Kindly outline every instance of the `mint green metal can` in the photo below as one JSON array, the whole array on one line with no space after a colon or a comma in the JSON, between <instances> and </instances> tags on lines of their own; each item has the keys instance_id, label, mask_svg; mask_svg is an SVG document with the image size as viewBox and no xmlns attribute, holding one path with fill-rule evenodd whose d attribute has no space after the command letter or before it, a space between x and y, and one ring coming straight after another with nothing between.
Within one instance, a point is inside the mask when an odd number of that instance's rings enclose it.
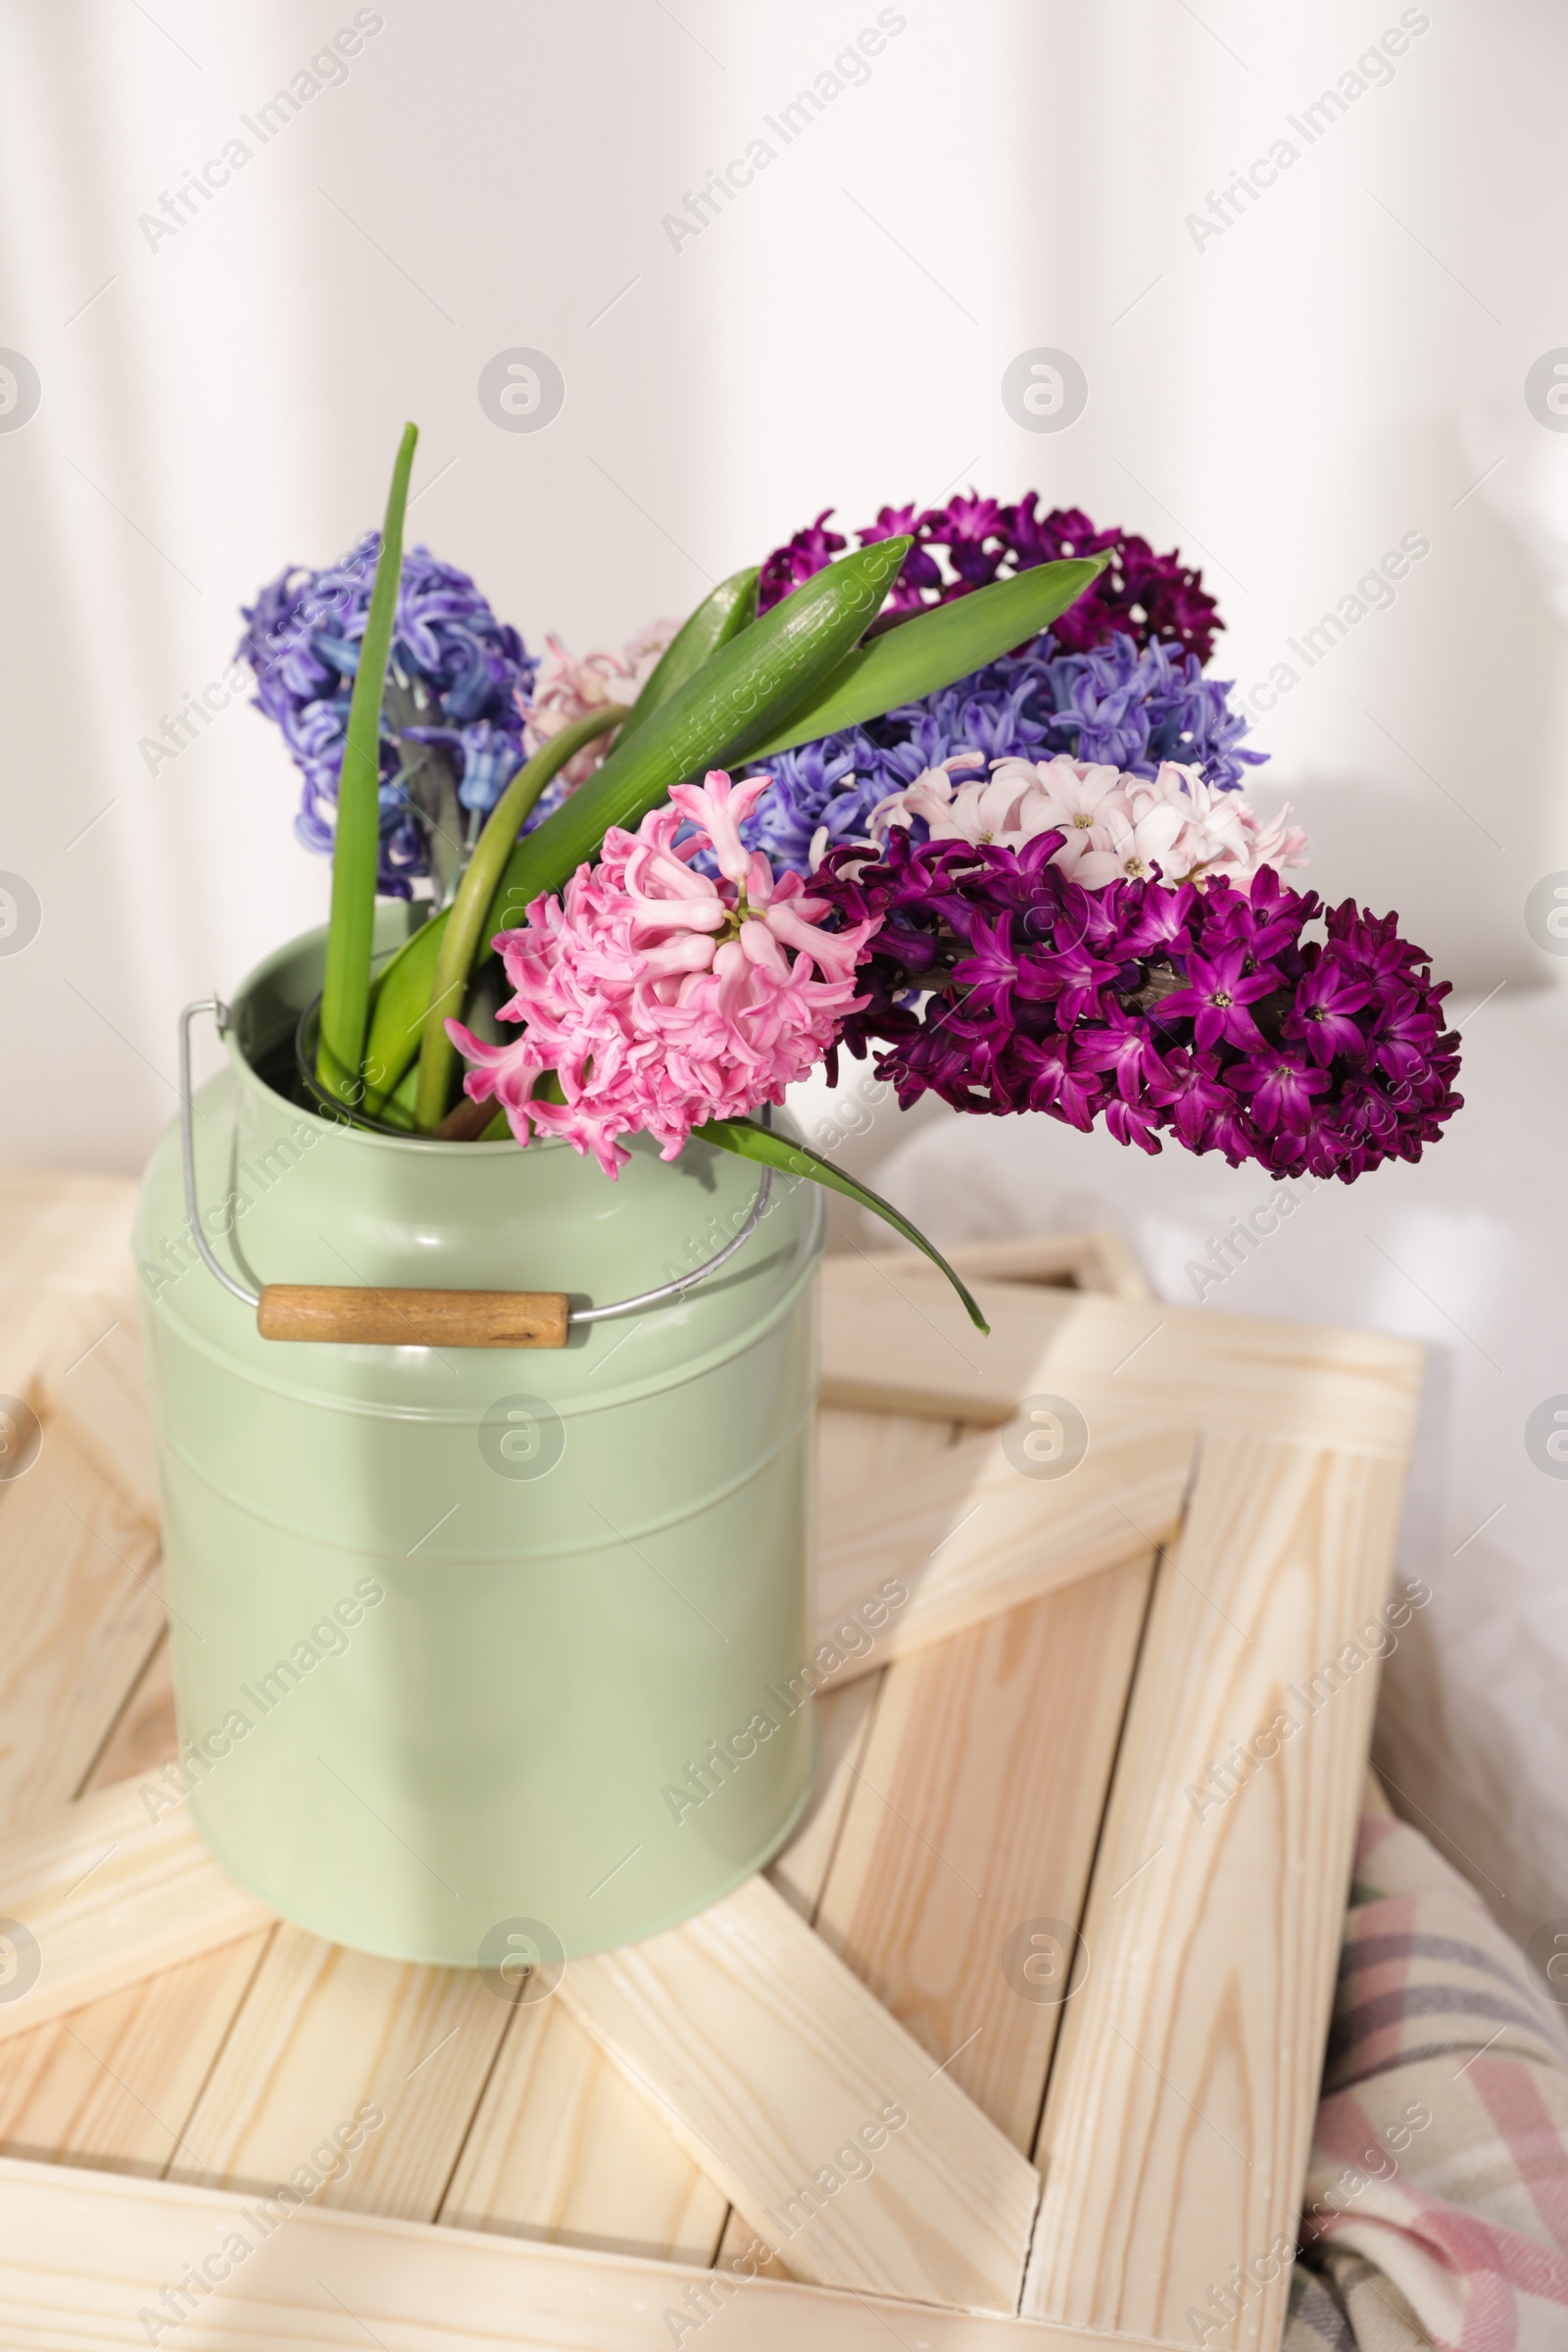
<instances>
[{"instance_id":1,"label":"mint green metal can","mask_svg":"<svg viewBox=\"0 0 1568 2352\"><path fill-rule=\"evenodd\" d=\"M808 1678L815 1385L814 1276L824 1226L817 1188L776 1189L756 1231L724 1265L669 1302L573 1330L562 1350L271 1343L197 1256L185 1207L177 1130L170 1131L147 1170L135 1229L160 1472L181 1765L167 1801L185 1803L223 1868L281 1914L325 1938L402 1959L484 1967L591 1952L648 1936L709 1905L769 1860L807 1804L815 1755ZM298 1017L321 986L324 932L282 949L245 981L226 1016L227 1068L194 1098L195 1179L204 1238L235 1282L565 1292L579 1309L687 1277L742 1228L759 1191L755 1167L693 1142L669 1164L641 1137L616 1183L562 1144L437 1144L338 1127L282 1093ZM378 937L391 946L404 918L387 909Z\"/></svg>"}]
</instances>

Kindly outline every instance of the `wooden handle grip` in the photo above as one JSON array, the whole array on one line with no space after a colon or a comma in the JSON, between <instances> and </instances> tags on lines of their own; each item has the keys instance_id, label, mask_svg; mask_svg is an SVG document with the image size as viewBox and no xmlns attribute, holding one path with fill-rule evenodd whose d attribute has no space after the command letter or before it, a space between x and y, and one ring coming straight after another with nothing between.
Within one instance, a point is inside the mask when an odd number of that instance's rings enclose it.
<instances>
[{"instance_id":1,"label":"wooden handle grip","mask_svg":"<svg viewBox=\"0 0 1568 2352\"><path fill-rule=\"evenodd\" d=\"M567 1339L568 1301L565 1295L270 1284L262 1289L257 1313L258 1330L263 1339L323 1343L467 1348L564 1348Z\"/></svg>"}]
</instances>

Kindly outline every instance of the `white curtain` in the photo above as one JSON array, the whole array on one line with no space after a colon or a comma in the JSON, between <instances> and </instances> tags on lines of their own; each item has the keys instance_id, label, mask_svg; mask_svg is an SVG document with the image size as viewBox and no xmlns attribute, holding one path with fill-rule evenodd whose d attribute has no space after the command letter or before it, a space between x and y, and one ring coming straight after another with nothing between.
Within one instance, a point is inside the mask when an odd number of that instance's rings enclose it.
<instances>
[{"instance_id":1,"label":"white curtain","mask_svg":"<svg viewBox=\"0 0 1568 2352\"><path fill-rule=\"evenodd\" d=\"M242 701L170 732L194 696L220 703L241 601L287 559L329 560L376 516L399 424L422 424L414 531L475 576L531 641L616 642L832 502L846 523L957 487L1081 503L1200 562L1230 624L1217 667L1261 694L1254 738L1275 756L1259 797L1294 796L1312 832L1321 885L1390 905L1475 993L1544 970L1520 919L1530 884L1568 860L1561 783L1564 645L1536 565L1562 562L1567 444L1524 410L1526 369L1560 337L1562 24L1544 6L1273 9L990 0L962 9L810 0L785 13L707 0L527 4L218 7L209 0L8 0L5 10L1 341L38 371L38 412L0 438L6 522L4 868L37 892L42 930L0 963L8 1156L134 1170L172 1105L172 1014L325 910L326 871L291 839L294 779L275 735ZM517 344L549 350L567 380L564 413L537 436L497 431L476 398L484 362ZM1064 432L1023 430L999 396L1007 363L1042 345L1073 353L1090 384L1087 411ZM1431 552L1310 670L1288 650L1410 533Z\"/></svg>"}]
</instances>

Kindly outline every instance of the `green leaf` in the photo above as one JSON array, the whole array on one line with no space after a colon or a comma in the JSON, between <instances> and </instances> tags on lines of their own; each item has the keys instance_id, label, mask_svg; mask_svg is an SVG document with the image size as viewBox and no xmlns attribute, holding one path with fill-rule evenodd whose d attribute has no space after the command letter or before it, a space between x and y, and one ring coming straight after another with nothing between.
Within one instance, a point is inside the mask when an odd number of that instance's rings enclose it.
<instances>
[{"instance_id":1,"label":"green leaf","mask_svg":"<svg viewBox=\"0 0 1568 2352\"><path fill-rule=\"evenodd\" d=\"M417 1071L412 1066L392 1095L381 1100L378 1107L372 1106L368 1090L365 1107L368 1114L379 1119L382 1123L413 1135L417 1133L413 1109Z\"/></svg>"},{"instance_id":2,"label":"green leaf","mask_svg":"<svg viewBox=\"0 0 1568 2352\"><path fill-rule=\"evenodd\" d=\"M365 1054L366 1110L375 1117L416 1057L430 1001L435 970L450 912L450 907L436 914L408 938L381 973L373 994L368 1036Z\"/></svg>"},{"instance_id":3,"label":"green leaf","mask_svg":"<svg viewBox=\"0 0 1568 2352\"><path fill-rule=\"evenodd\" d=\"M851 652L813 695L747 751L753 761L862 722L955 683L1035 636L1081 596L1110 559L1102 557L1038 565L904 621Z\"/></svg>"},{"instance_id":4,"label":"green leaf","mask_svg":"<svg viewBox=\"0 0 1568 2352\"><path fill-rule=\"evenodd\" d=\"M512 778L486 820L451 905L439 947L422 1027L416 1118L422 1131L434 1129L446 1112L457 1053L443 1025L446 1017L460 1012L479 943L495 934L481 929L521 825L544 789L582 747L621 722L623 707L606 703L558 731Z\"/></svg>"},{"instance_id":5,"label":"green leaf","mask_svg":"<svg viewBox=\"0 0 1568 2352\"><path fill-rule=\"evenodd\" d=\"M541 893L560 889L580 864L596 856L611 825L634 829L680 780L702 773L724 754L735 759L830 675L874 617L912 541L900 536L858 550L821 570L713 654L639 729L633 741L616 745L596 775L514 850L487 922L486 937L521 921L527 905Z\"/></svg>"},{"instance_id":6,"label":"green leaf","mask_svg":"<svg viewBox=\"0 0 1568 2352\"><path fill-rule=\"evenodd\" d=\"M624 744L649 716L689 680L710 656L752 624L756 614L759 569L755 566L736 572L719 584L686 620L646 682L620 731L619 743Z\"/></svg>"},{"instance_id":7,"label":"green leaf","mask_svg":"<svg viewBox=\"0 0 1568 2352\"><path fill-rule=\"evenodd\" d=\"M379 828L379 747L381 703L401 577L403 524L417 428L407 424L393 469L380 550L353 691L341 765L334 845L331 905L317 1063L318 1083L340 1102L358 1102L368 1004Z\"/></svg>"},{"instance_id":8,"label":"green leaf","mask_svg":"<svg viewBox=\"0 0 1568 2352\"><path fill-rule=\"evenodd\" d=\"M974 1326L989 1337L990 1327L969 1291L934 1246L890 1203L807 1146L745 1119L717 1119L692 1131L699 1140L794 1175L803 1176L841 1194L881 1217L940 1268L957 1293Z\"/></svg>"}]
</instances>

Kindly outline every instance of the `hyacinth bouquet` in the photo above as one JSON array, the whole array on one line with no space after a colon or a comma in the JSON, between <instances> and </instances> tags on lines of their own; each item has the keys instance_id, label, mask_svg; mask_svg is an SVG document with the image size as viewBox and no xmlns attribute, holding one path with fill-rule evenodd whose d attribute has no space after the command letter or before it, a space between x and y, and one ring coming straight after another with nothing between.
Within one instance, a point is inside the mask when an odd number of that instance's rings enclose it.
<instances>
[{"instance_id":1,"label":"hyacinth bouquet","mask_svg":"<svg viewBox=\"0 0 1568 2352\"><path fill-rule=\"evenodd\" d=\"M337 1116L439 1140L561 1137L614 1178L638 1131L673 1159L690 1136L851 1195L943 1262L900 1214L815 1152L767 1126L767 1108L817 1065L870 1053L906 1106L928 1090L964 1112L1041 1111L1156 1153L1167 1134L1191 1151L1348 1181L1392 1156L1415 1159L1456 1108L1457 1051L1427 957L1386 917L1289 885L1305 844L1286 813L1266 824L1244 798L1246 722L1205 669L1220 622L1197 570L1077 512L961 497L940 511L884 508L851 552L825 514L760 564L726 580L686 619L577 662L554 637L536 660L462 573L401 544L414 428L399 451L384 526L332 572L285 571L250 608L241 650L304 777L301 838L333 856L331 926L310 1089ZM425 897L429 916L379 972L370 953L375 896Z\"/></svg>"}]
</instances>

